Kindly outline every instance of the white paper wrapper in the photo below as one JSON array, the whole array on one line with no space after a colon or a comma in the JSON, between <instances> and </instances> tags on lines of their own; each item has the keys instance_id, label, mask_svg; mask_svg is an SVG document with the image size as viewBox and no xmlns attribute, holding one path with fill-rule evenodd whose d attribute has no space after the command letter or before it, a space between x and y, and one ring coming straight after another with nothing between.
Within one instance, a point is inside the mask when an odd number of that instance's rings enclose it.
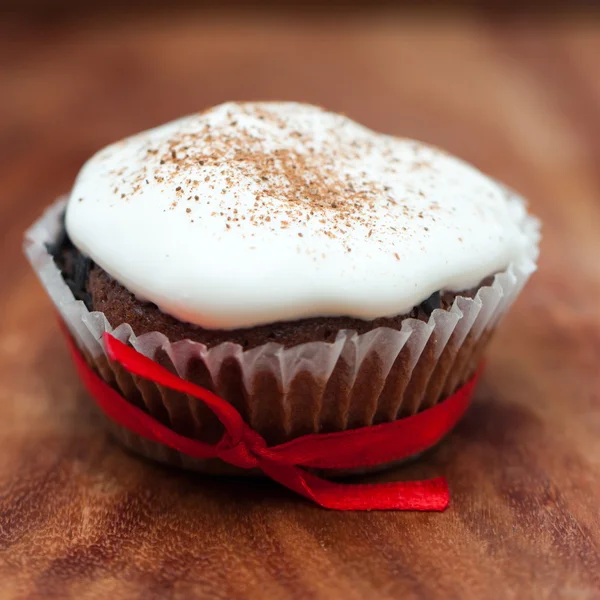
<instances>
[{"instance_id":1,"label":"white paper wrapper","mask_svg":"<svg viewBox=\"0 0 600 600\"><path fill-rule=\"evenodd\" d=\"M61 217L66 203L65 199L58 200L25 234L24 250L34 269L81 350L105 380L117 387L126 398L181 434L213 442L219 439L222 429L210 411L197 400L133 377L107 360L101 339L106 330L148 357L161 363L183 377L210 389L234 405L248 423L270 443L279 443L304 434L348 429L394 420L432 406L450 394L473 374L487 340L534 270L538 252L539 222L526 213L524 202L514 195L513 206L529 241L521 259L495 277L492 285L480 288L474 299L458 296L450 310L435 309L427 323L413 318L403 321L401 331L380 327L360 336L351 331L339 331L335 342L313 342L286 349L274 342L246 351L239 345L227 342L208 350L203 344L185 340L172 343L159 331L136 337L128 323L113 329L101 312L88 312L84 304L74 298L45 246L57 239L63 226ZM196 460L140 438L112 422L107 422L113 433L126 445L137 452L159 461L190 469L215 472L233 472L238 470L215 460Z\"/></svg>"}]
</instances>

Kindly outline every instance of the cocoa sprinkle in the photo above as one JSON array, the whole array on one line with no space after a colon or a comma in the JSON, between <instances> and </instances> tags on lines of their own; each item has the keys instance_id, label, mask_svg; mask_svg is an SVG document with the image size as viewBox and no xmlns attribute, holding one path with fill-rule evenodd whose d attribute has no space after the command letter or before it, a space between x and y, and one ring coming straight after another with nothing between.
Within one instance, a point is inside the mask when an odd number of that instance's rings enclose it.
<instances>
[{"instance_id":1,"label":"cocoa sprinkle","mask_svg":"<svg viewBox=\"0 0 600 600\"><path fill-rule=\"evenodd\" d=\"M379 244L382 240L381 233L393 231L394 215L403 214L407 218L415 218L406 201L394 192L393 182L399 160L389 151L383 171L391 176L390 180L382 181L367 174L362 165L356 171L356 159L374 152L376 148L371 138L358 136L350 141L341 132L346 122L340 120L340 127L332 127L317 140L305 131L298 131L297 122L265 105L241 104L218 124L201 123L196 129L176 131L156 148L157 142L145 150L146 159L139 172L127 173L135 179L132 188L137 193L136 183L142 183L152 176L156 182L174 185L179 199L182 195L181 183L186 182L186 193L198 203L201 195L195 194L201 182L219 185L221 199L213 198L222 210L226 210L233 200L242 202L238 194L254 196L255 204L243 204L245 214L240 217L265 228L275 218L282 229L306 224L312 215L311 225L328 237L345 239L356 228L364 230L366 237ZM429 163L420 158L408 165L408 171L432 168ZM392 216L386 221L380 220L382 206ZM415 190L422 199L426 193ZM207 185L213 191L216 185ZM425 218L422 211L417 217Z\"/></svg>"}]
</instances>

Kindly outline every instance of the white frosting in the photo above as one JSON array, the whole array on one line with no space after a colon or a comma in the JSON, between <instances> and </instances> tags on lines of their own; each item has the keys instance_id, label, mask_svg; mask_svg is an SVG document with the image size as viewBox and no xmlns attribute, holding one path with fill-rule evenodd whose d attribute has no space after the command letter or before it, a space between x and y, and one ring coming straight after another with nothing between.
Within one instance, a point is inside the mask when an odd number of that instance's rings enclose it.
<instances>
[{"instance_id":1,"label":"white frosting","mask_svg":"<svg viewBox=\"0 0 600 600\"><path fill-rule=\"evenodd\" d=\"M80 172L68 203L66 229L75 245L139 298L148 300L179 319L210 328L234 328L313 316L349 316L365 319L403 314L438 290L467 290L521 257L527 241L523 226L524 210L521 203L510 199L501 187L469 165L434 148L416 142L375 133L346 118L315 107L293 103L225 104L165 125L111 145L93 156Z\"/></svg>"}]
</instances>

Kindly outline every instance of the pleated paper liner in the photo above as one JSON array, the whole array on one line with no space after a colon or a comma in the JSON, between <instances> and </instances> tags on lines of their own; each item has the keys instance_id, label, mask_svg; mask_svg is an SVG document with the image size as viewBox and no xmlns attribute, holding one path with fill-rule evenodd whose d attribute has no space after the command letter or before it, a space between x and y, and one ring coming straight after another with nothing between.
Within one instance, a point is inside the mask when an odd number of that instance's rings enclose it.
<instances>
[{"instance_id":1,"label":"pleated paper liner","mask_svg":"<svg viewBox=\"0 0 600 600\"><path fill-rule=\"evenodd\" d=\"M102 313L88 311L84 304L74 298L45 246L57 240L61 232L65 200L57 201L26 233L25 252L70 332L89 364L130 402L146 411L161 423L186 436L213 443L222 436L222 427L210 410L196 399L137 378L107 359L101 339L105 330L178 375L212 391L233 405L248 424L271 444L278 444L306 434L339 431L392 421L431 407L451 394L474 374L492 333L534 270L538 251L538 222L527 214L520 199L514 195L513 203L529 241L522 258L494 277L492 285L481 287L473 298L458 296L450 310L435 309L428 322L407 318L399 331L382 327L360 335L350 331L340 331L334 342L312 342L289 348L272 343L248 350L229 342L208 349L203 344L186 340L171 343L162 333L154 332L137 337L127 323L113 329ZM238 473L242 471L215 459L194 459L144 439L110 421L106 424L116 438L133 451L157 461L182 468L213 473Z\"/></svg>"}]
</instances>

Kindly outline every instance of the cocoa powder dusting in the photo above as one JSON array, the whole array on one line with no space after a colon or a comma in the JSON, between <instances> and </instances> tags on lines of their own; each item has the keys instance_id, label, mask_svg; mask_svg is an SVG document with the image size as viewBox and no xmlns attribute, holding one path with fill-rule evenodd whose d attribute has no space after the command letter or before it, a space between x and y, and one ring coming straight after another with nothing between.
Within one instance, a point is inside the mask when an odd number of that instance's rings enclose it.
<instances>
[{"instance_id":1,"label":"cocoa powder dusting","mask_svg":"<svg viewBox=\"0 0 600 600\"><path fill-rule=\"evenodd\" d=\"M382 222L380 209L389 207L409 218L423 218L423 213L413 214L401 197L396 197L390 185L369 177L365 163L356 170L356 161L366 159L376 150L386 159L385 171L394 174L398 160L389 149L377 147L371 138L359 136L349 143L342 133L347 121L339 115L336 128L328 125L323 135L300 129L297 123L265 105L242 104L211 122L200 120L193 125L172 132L162 141L152 140L143 151L143 160L121 170L129 184L128 194L122 191L121 199L140 193L142 183L153 179L157 184L174 187L178 200L184 196L199 203L214 201L223 210L229 210L233 198L245 213L236 222L243 220L273 230L310 226L330 238L346 238L349 232L363 229L365 238L373 238L373 243L380 243L380 235L386 229L391 231L390 221ZM430 169L429 163L416 156L410 170ZM213 193L207 198L206 189L214 190L214 184L218 184L219 198ZM418 196L424 199L425 206L426 193L419 189ZM172 202L170 210L177 208L177 202ZM180 184L185 182L185 192Z\"/></svg>"}]
</instances>

